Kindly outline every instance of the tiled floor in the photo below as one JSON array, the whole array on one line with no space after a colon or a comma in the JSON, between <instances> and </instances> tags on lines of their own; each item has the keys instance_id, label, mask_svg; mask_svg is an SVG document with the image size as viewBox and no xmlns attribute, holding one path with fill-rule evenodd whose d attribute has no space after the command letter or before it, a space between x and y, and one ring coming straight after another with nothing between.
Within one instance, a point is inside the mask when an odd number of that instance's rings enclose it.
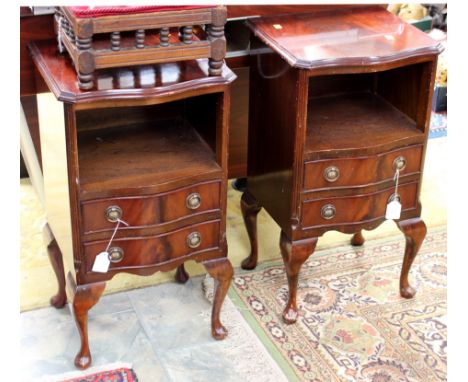
<instances>
[{"instance_id":1,"label":"tiled floor","mask_svg":"<svg viewBox=\"0 0 468 382\"><path fill-rule=\"evenodd\" d=\"M99 303L89 312L89 335L94 367L119 361L131 363L139 378L142 382L169 381L283 381L287 380L228 298L223 309L222 316L230 334L225 341L213 340L210 333L211 303L204 297L201 286L201 277L189 279L186 285L171 283L104 296ZM74 369L73 360L79 345L79 337L69 309L44 308L21 314L21 350L22 358L21 377L23 381L34 381L45 376L64 373Z\"/></svg>"}]
</instances>

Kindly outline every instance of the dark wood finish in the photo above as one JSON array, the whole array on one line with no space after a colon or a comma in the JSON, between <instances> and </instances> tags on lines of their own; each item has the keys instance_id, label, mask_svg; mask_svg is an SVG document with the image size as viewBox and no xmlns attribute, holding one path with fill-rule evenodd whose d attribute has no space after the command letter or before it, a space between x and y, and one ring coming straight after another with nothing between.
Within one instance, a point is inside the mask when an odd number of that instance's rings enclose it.
<instances>
[{"instance_id":1,"label":"dark wood finish","mask_svg":"<svg viewBox=\"0 0 468 382\"><path fill-rule=\"evenodd\" d=\"M185 269L184 264L183 264L179 266L178 265L176 272L175 278L177 282L181 284L185 284L189 279L189 275Z\"/></svg>"},{"instance_id":2,"label":"dark wood finish","mask_svg":"<svg viewBox=\"0 0 468 382\"><path fill-rule=\"evenodd\" d=\"M367 193L349 197L332 197L321 199L316 199L304 201L302 205L302 224L303 230L307 230L320 229L327 226L331 226L335 227L343 225L363 225L371 221L384 218L387 203L395 190L394 186L375 193ZM402 208L402 214L409 210L417 210L418 206L417 199L417 190L418 182L399 185L398 192L401 198ZM322 207L329 204L334 205L336 212L332 219L328 220L321 216L321 211ZM347 231L347 228L342 227L342 231ZM314 236L315 232L309 234Z\"/></svg>"},{"instance_id":3,"label":"dark wood finish","mask_svg":"<svg viewBox=\"0 0 468 382\"><path fill-rule=\"evenodd\" d=\"M188 227L157 236L149 236L126 238L120 238L112 240L112 247L119 247L123 249L124 253L123 259L117 263L111 263L108 272L103 275L99 275L100 279L109 279L120 271L125 271L131 273L139 269L155 267L157 265L165 265L166 269L171 263L178 264L170 268L176 268L180 262L180 257L186 261L203 254L211 255L215 252L219 253L219 230L220 226L219 221L208 222L200 224L193 224ZM99 253L105 250L110 240L106 240L89 242L84 243L84 257L86 260L86 266L87 272L84 279L93 279L97 276L92 270L95 258ZM194 232L198 232L201 236L201 243L196 248L190 248L188 244L188 236Z\"/></svg>"},{"instance_id":4,"label":"dark wood finish","mask_svg":"<svg viewBox=\"0 0 468 382\"><path fill-rule=\"evenodd\" d=\"M27 46L31 41L48 40L55 38L53 15L42 15L40 16L28 16L20 18L20 92L21 96L29 95L33 95L49 90L43 81L40 77L36 80L34 64L31 58Z\"/></svg>"},{"instance_id":5,"label":"dark wood finish","mask_svg":"<svg viewBox=\"0 0 468 382\"><path fill-rule=\"evenodd\" d=\"M353 235L351 239L351 245L356 246L361 246L364 244L365 240L364 235L363 237L362 231L359 231Z\"/></svg>"},{"instance_id":6,"label":"dark wood finish","mask_svg":"<svg viewBox=\"0 0 468 382\"><path fill-rule=\"evenodd\" d=\"M81 347L75 358L75 366L80 369L85 369L90 366L92 359L89 347L88 332L88 312L99 300L105 288L106 282L99 282L83 285L75 285L73 278L69 278L69 283L73 299L72 305L74 318L81 338Z\"/></svg>"},{"instance_id":7,"label":"dark wood finish","mask_svg":"<svg viewBox=\"0 0 468 382\"><path fill-rule=\"evenodd\" d=\"M249 68L237 68L232 71L238 76L232 85L231 96L231 105L229 125L229 154L228 177L231 178L245 177L247 173L247 156L248 120L249 98ZM228 65L231 65L229 60L227 60Z\"/></svg>"},{"instance_id":8,"label":"dark wood finish","mask_svg":"<svg viewBox=\"0 0 468 382\"><path fill-rule=\"evenodd\" d=\"M356 155L381 153L383 149L392 149L410 144L420 143L424 142L424 134L416 128L416 124L406 116L376 95L367 93L353 93L340 96L311 99L309 107L310 112L307 123L308 127L306 141L305 154L306 160L312 160L317 158L336 157L343 155ZM362 138L372 135L372 143Z\"/></svg>"},{"instance_id":9,"label":"dark wood finish","mask_svg":"<svg viewBox=\"0 0 468 382\"><path fill-rule=\"evenodd\" d=\"M30 49L33 58L38 70L50 89L59 101L76 104L78 109L83 110L87 108L108 107L116 107L162 103L162 99L172 101L197 95L217 92L223 89L224 85L233 81L236 77L231 70L224 65L222 76L208 77L208 60L204 59L184 62L131 68L102 70L95 73L96 89L92 92L80 91L76 81L76 74L67 56L59 56L55 42L50 40L31 44ZM142 102L140 98L146 99Z\"/></svg>"},{"instance_id":10,"label":"dark wood finish","mask_svg":"<svg viewBox=\"0 0 468 382\"><path fill-rule=\"evenodd\" d=\"M59 7L57 18L61 21L57 27L61 32L59 36L77 69L78 77L78 85L81 90L91 90L95 85L93 72L98 69L181 61L209 57L209 74L213 76L221 76L225 50L224 25L226 21L226 8L222 6L202 8L167 11L80 18L76 16L69 7ZM120 37L117 44L116 33L134 31L134 43L128 47ZM197 39L193 39L193 25L207 25L208 35ZM170 27L181 28L181 33L174 34L179 40L172 44L167 33ZM109 36L106 45L96 43L96 35L109 34L114 43L108 44ZM149 30L153 36L160 35L152 40L159 39L159 45L145 38Z\"/></svg>"},{"instance_id":11,"label":"dark wood finish","mask_svg":"<svg viewBox=\"0 0 468 382\"><path fill-rule=\"evenodd\" d=\"M221 324L220 317L221 307L229 288L233 274L233 269L231 264L227 258L202 262L203 264L210 275L216 282L216 286L214 294L214 299L212 312L211 325L212 335L215 339L220 340L224 339L228 333L227 329Z\"/></svg>"},{"instance_id":12,"label":"dark wood finish","mask_svg":"<svg viewBox=\"0 0 468 382\"><path fill-rule=\"evenodd\" d=\"M406 278L425 233L424 223L420 220L421 206L419 199L426 147L437 54L442 50L441 46L421 32L378 7L370 6L305 14L251 19L247 23L251 31L249 141L247 190L241 200L252 249L256 248L255 215L259 205L263 207L281 228L280 246L288 276L289 300L282 318L290 323L297 319L296 293L299 268L313 250L318 237L331 230L353 234L352 245L362 245L364 241L361 231L375 229L385 220L386 207L395 191L394 177L397 167L400 171L398 193L403 208L398 223L407 240L400 284L401 295L410 298L414 293ZM256 250L245 261L250 269L256 265Z\"/></svg>"},{"instance_id":13,"label":"dark wood finish","mask_svg":"<svg viewBox=\"0 0 468 382\"><path fill-rule=\"evenodd\" d=\"M338 149L332 149L335 154L335 158L313 161L305 163L304 183L304 190L316 190L333 188L366 186L382 182L393 183L394 172L394 161L399 157L403 157L406 161L406 165L400 172L400 178L402 182L407 175L420 173L421 166L423 145L416 145L368 156L357 156L342 158L337 158L338 154ZM332 167L339 171L339 177L335 180L327 178L327 171L333 171ZM340 140L338 133L328 140L329 144ZM362 135L360 141L361 145L364 141L362 137L367 135ZM322 138L316 138L315 141L322 140ZM330 133L326 133L330 138Z\"/></svg>"},{"instance_id":14,"label":"dark wood finish","mask_svg":"<svg viewBox=\"0 0 468 382\"><path fill-rule=\"evenodd\" d=\"M55 308L60 308L64 307L67 301L66 290L65 291L66 286L65 279L64 266L61 252L56 240L48 224L46 223L43 228L43 233L44 241L46 245L49 258L51 264L57 279L58 283L58 290L57 294L51 297L50 302Z\"/></svg>"},{"instance_id":15,"label":"dark wood finish","mask_svg":"<svg viewBox=\"0 0 468 382\"><path fill-rule=\"evenodd\" d=\"M404 235L406 241L404 257L400 279L400 295L405 298L410 298L414 297L416 290L409 284L408 275L412 264L417 254L426 234L427 230L425 223L419 218L409 220L397 221L397 225L398 227Z\"/></svg>"},{"instance_id":16,"label":"dark wood finish","mask_svg":"<svg viewBox=\"0 0 468 382\"><path fill-rule=\"evenodd\" d=\"M249 86L248 68L249 64L248 49L237 55L226 59L227 65L231 68L236 68L235 73L238 77L232 87L231 117L230 121L229 160L229 178L245 177L247 173L248 100ZM49 91L41 76L36 76L35 82L34 66L27 50L26 45L32 40L49 39L54 37L53 24L53 15L33 16L29 7L21 7L21 33L20 50L21 72L21 94L34 94L38 92ZM255 16L273 16L297 13L307 13L330 9L358 7L363 5L332 5L328 4L278 5L227 5L227 12L228 18L243 19ZM125 32L121 34L113 30L110 38L99 39L99 36L94 36L95 43L102 43L107 48L119 50L115 48L120 45L120 37L125 38ZM160 28L159 35L160 41L155 34L157 41L154 41L154 45L169 46L169 28ZM171 33L172 43L176 43L177 33ZM146 41L150 40L152 35L150 29L146 34ZM27 118L29 110L25 110ZM196 39L196 32L192 37ZM22 17L27 15L31 17Z\"/></svg>"},{"instance_id":17,"label":"dark wood finish","mask_svg":"<svg viewBox=\"0 0 468 382\"><path fill-rule=\"evenodd\" d=\"M258 250L257 227L257 216L261 209L261 206L257 203L256 199L251 196L248 192L244 192L241 198L241 209L243 218L248 234L251 247L251 253L247 258L243 260L241 266L243 269L250 270L255 268L257 264L258 258Z\"/></svg>"},{"instance_id":18,"label":"dark wood finish","mask_svg":"<svg viewBox=\"0 0 468 382\"><path fill-rule=\"evenodd\" d=\"M63 124L54 121L52 126L41 126L41 136L44 140L44 179L53 232L60 231L63 258L73 296L74 313L81 338L81 349L76 358L76 367L85 368L91 364L87 330L87 311L98 302L107 281L121 271L144 276L176 269L176 280L183 283L189 278L182 265L188 260L201 262L218 282L212 313L212 335L217 339L223 339L227 332L220 322L219 313L232 276L232 268L227 257L226 224L228 127L230 103L230 84L236 77L225 65L220 76L213 77L208 74L208 59L135 68L131 70L113 69L106 70L110 80L102 86L102 71L97 78L98 90L86 92L79 90L71 60L57 54L55 40L31 45L34 61L40 73L63 106L59 103L55 111L64 114ZM112 259L107 273L92 272L95 257L108 248ZM112 215L115 222L107 221L106 210L112 206L130 226L119 229L110 244L118 215ZM67 234L73 239L71 249L64 240ZM145 82L152 76L154 83Z\"/></svg>"},{"instance_id":19,"label":"dark wood finish","mask_svg":"<svg viewBox=\"0 0 468 382\"><path fill-rule=\"evenodd\" d=\"M248 24L257 36L281 55L291 66L310 69L340 66L364 66L369 67L385 63L391 63L402 59L441 53L442 48L441 44L399 18L377 6L355 7L304 14L249 19Z\"/></svg>"},{"instance_id":20,"label":"dark wood finish","mask_svg":"<svg viewBox=\"0 0 468 382\"><path fill-rule=\"evenodd\" d=\"M162 123L147 123L141 126L124 126L117 128L85 132L79 135L78 143L80 147L79 162L81 169L81 194L83 200L93 199L97 197L107 197L111 193L119 191L121 195L130 195L140 191L141 185L145 185L144 193L153 193L167 190L170 186L187 184L190 176L195 174L204 180L217 179L222 171L221 167L216 163L214 154L204 141L188 123L181 121Z\"/></svg>"},{"instance_id":21,"label":"dark wood finish","mask_svg":"<svg viewBox=\"0 0 468 382\"><path fill-rule=\"evenodd\" d=\"M297 301L297 293L299 273L302 265L314 251L318 240L317 238L313 238L305 240L292 242L282 230L280 237L280 247L282 256L286 271L288 283L288 300L282 316L285 323L292 324L296 322L298 316Z\"/></svg>"},{"instance_id":22,"label":"dark wood finish","mask_svg":"<svg viewBox=\"0 0 468 382\"><path fill-rule=\"evenodd\" d=\"M308 13L326 10L333 10L347 8L353 8L367 6L362 4L294 4L290 5L286 4L270 4L266 5L252 4L246 5L227 5L227 18L248 18L256 16L274 16L292 14ZM380 4L380 8L386 8L386 4Z\"/></svg>"},{"instance_id":23,"label":"dark wood finish","mask_svg":"<svg viewBox=\"0 0 468 382\"><path fill-rule=\"evenodd\" d=\"M121 219L128 223L130 226L122 226L121 232L170 223L176 221L178 222L196 215L216 212L219 216L220 210L220 188L221 184L218 182L204 182L161 194L145 196L134 196L105 199L90 200L82 203L83 227L84 234L106 231L111 231L115 228L115 223L107 219L106 212L107 208L114 206L121 208L122 212ZM198 196L201 200L199 206L195 208L188 206L187 199L192 195Z\"/></svg>"}]
</instances>

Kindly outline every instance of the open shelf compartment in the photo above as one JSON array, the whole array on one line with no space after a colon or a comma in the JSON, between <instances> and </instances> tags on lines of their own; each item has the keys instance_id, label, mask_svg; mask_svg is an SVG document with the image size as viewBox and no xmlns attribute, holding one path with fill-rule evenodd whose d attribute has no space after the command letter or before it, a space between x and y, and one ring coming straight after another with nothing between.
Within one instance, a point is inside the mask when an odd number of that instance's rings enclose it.
<instances>
[{"instance_id":1,"label":"open shelf compartment","mask_svg":"<svg viewBox=\"0 0 468 382\"><path fill-rule=\"evenodd\" d=\"M425 73L426 62L379 72L329 75L325 76L312 76L309 80L309 100L307 108L307 134L305 146L305 160L355 155L361 152L378 153L384 150L424 142L426 129L424 116L418 111L424 93L419 85Z\"/></svg>"},{"instance_id":2,"label":"open shelf compartment","mask_svg":"<svg viewBox=\"0 0 468 382\"><path fill-rule=\"evenodd\" d=\"M216 120L214 111L216 93L158 105L120 108L116 109L97 109L77 112L79 176L82 200L105 196L110 192L119 192L123 195L135 192L140 194L166 191L175 182L189 184L193 177L206 180L220 179L222 175L221 163L217 163L214 137ZM204 102L203 122L193 110L196 102Z\"/></svg>"}]
</instances>

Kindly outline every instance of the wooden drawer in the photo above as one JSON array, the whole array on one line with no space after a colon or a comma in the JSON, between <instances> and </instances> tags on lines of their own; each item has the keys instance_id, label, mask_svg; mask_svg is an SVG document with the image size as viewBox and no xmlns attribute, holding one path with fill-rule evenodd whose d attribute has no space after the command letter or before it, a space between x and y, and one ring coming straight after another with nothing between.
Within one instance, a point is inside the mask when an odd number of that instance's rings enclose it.
<instances>
[{"instance_id":1,"label":"wooden drawer","mask_svg":"<svg viewBox=\"0 0 468 382\"><path fill-rule=\"evenodd\" d=\"M146 196L113 198L88 201L82 203L82 213L84 234L114 229L116 223L108 220L107 215L108 208L117 207L114 211L121 211L121 219L125 221L129 224L128 228L122 225L119 229L123 230L158 225L186 218L192 216L210 211L217 210L220 208L220 182L211 182L191 186L161 194Z\"/></svg>"},{"instance_id":2,"label":"wooden drawer","mask_svg":"<svg viewBox=\"0 0 468 382\"><path fill-rule=\"evenodd\" d=\"M110 246L109 253L114 248L122 250L122 256L121 261L111 262L109 270L123 270L133 267L143 267L164 264L170 262L171 260L214 249L219 248L219 240L220 220L195 225L166 234L156 236L115 239ZM87 273L92 272L92 268L96 257L99 253L105 250L108 244L108 240L102 240L104 241L84 243L84 249ZM198 244L196 242L197 234L200 240ZM189 244L190 239L192 239L192 248Z\"/></svg>"},{"instance_id":3,"label":"wooden drawer","mask_svg":"<svg viewBox=\"0 0 468 382\"><path fill-rule=\"evenodd\" d=\"M354 196L329 198L304 201L302 204L302 227L305 228L342 225L345 224L365 222L384 217L388 200L394 192L394 187L381 191L369 194ZM418 182L415 182L402 185L400 185L398 191L402 205L402 211L417 207L417 196ZM328 218L324 217L325 213L335 211Z\"/></svg>"},{"instance_id":4,"label":"wooden drawer","mask_svg":"<svg viewBox=\"0 0 468 382\"><path fill-rule=\"evenodd\" d=\"M394 163L397 159L403 159L405 162L405 167L399 171L402 177L403 175L419 172L421 164L423 145L415 145L405 148L391 151L372 156L353 158L340 158L314 161L305 163L304 190L314 190L326 188L332 188L356 186L363 186L377 183L393 179L395 171ZM333 179L333 175L338 176Z\"/></svg>"}]
</instances>

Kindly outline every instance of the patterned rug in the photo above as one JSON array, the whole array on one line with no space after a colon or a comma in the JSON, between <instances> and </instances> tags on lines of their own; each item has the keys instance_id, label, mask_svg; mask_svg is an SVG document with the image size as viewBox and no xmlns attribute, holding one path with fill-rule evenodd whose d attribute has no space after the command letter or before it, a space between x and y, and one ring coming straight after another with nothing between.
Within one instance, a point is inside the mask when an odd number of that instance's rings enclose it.
<instances>
[{"instance_id":1,"label":"patterned rug","mask_svg":"<svg viewBox=\"0 0 468 382\"><path fill-rule=\"evenodd\" d=\"M138 382L138 378L130 365L117 363L109 365L93 367L83 371L78 370L55 376L50 376L42 378L39 382L107 382Z\"/></svg>"},{"instance_id":2,"label":"patterned rug","mask_svg":"<svg viewBox=\"0 0 468 382\"><path fill-rule=\"evenodd\" d=\"M398 282L405 241L402 236L370 241L362 247L341 246L314 253L302 267L298 296L300 315L296 325L285 325L280 316L287 299L287 282L282 262L263 263L254 271L237 273L230 291L231 298L280 366L290 381L341 382L433 382L446 380L446 349L447 345L446 318L446 227L437 227L430 229L410 274L410 279L419 292L413 300L402 299L398 292Z\"/></svg>"}]
</instances>

